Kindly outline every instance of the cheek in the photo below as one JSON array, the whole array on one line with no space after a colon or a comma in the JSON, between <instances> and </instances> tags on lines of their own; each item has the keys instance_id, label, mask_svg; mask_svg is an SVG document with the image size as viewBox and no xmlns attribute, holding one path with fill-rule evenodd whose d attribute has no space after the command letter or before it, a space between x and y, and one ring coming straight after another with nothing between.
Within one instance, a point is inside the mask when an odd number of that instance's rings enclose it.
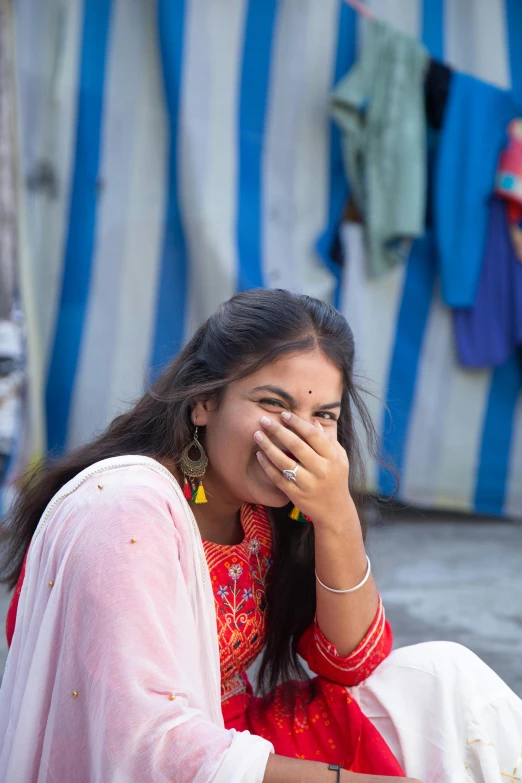
<instances>
[{"instance_id":1,"label":"cheek","mask_svg":"<svg viewBox=\"0 0 522 783\"><path fill-rule=\"evenodd\" d=\"M236 421L231 429L230 434L237 446L238 451L243 457L251 455L258 448L254 436L255 432L262 429L259 419L260 417L255 415L251 415L247 417L244 417L240 420Z\"/></svg>"},{"instance_id":2,"label":"cheek","mask_svg":"<svg viewBox=\"0 0 522 783\"><path fill-rule=\"evenodd\" d=\"M256 443L254 439L254 433L261 428L259 420L260 416L250 415L249 417L241 416L230 418L221 422L217 428L213 430L208 442L209 456L211 451L222 463L234 463L243 462L253 455L256 449Z\"/></svg>"}]
</instances>

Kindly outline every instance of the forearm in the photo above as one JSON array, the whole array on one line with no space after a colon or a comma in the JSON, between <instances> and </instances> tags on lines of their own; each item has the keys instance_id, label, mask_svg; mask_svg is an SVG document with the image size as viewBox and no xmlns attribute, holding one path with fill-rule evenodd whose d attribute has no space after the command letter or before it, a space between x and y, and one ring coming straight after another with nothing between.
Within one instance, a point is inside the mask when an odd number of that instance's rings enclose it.
<instances>
[{"instance_id":1,"label":"forearm","mask_svg":"<svg viewBox=\"0 0 522 783\"><path fill-rule=\"evenodd\" d=\"M328 764L289 758L277 755L270 755L262 783L336 783L337 777L337 772L328 769ZM340 777L341 783L392 783L398 781L415 783L408 778L368 775L341 770Z\"/></svg>"},{"instance_id":2,"label":"forearm","mask_svg":"<svg viewBox=\"0 0 522 783\"><path fill-rule=\"evenodd\" d=\"M361 582L367 570L367 563L362 533L355 505L351 500L343 518L315 525L315 555L317 575L322 582L333 589L344 590L355 586ZM356 593L331 593L316 582L317 608L317 622L326 639L335 646L340 656L346 657L359 645L371 625L377 611L379 595L372 575Z\"/></svg>"},{"instance_id":3,"label":"forearm","mask_svg":"<svg viewBox=\"0 0 522 783\"><path fill-rule=\"evenodd\" d=\"M336 772L329 770L327 764L290 758L278 755L270 755L263 780L263 783L336 783ZM341 774L341 778L344 783L343 775L348 774L343 771Z\"/></svg>"}]
</instances>

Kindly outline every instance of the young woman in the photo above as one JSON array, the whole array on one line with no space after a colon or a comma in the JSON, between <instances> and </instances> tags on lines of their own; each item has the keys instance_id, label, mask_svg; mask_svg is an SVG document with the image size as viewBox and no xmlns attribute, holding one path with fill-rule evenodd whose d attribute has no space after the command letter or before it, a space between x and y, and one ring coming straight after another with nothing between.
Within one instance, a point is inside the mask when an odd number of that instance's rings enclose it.
<instances>
[{"instance_id":1,"label":"young woman","mask_svg":"<svg viewBox=\"0 0 522 783\"><path fill-rule=\"evenodd\" d=\"M345 320L334 308L311 298L277 290L257 290L235 296L216 311L140 401L93 442L42 468L27 482L12 513L3 552L3 581L16 588L8 619L10 650L0 696L0 780L9 783L128 783L304 783L367 782L409 775L428 781L495 781L521 778L522 702L470 651L453 644L433 643L391 652L392 637L365 552L361 510L362 471L356 416L372 437L371 424L354 381L354 338ZM261 653L259 697L254 695L245 671ZM318 676L308 680L298 654Z\"/></svg>"}]
</instances>

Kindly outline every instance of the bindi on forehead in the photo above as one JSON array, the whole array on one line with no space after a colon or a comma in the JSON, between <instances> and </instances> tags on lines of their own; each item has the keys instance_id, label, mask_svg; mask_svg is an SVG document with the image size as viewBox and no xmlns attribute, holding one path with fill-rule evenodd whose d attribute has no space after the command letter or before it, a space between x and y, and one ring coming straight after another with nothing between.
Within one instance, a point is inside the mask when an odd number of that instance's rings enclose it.
<instances>
[{"instance_id":1,"label":"bindi on forehead","mask_svg":"<svg viewBox=\"0 0 522 783\"><path fill-rule=\"evenodd\" d=\"M309 394L312 394L312 390L311 391L310 389Z\"/></svg>"}]
</instances>

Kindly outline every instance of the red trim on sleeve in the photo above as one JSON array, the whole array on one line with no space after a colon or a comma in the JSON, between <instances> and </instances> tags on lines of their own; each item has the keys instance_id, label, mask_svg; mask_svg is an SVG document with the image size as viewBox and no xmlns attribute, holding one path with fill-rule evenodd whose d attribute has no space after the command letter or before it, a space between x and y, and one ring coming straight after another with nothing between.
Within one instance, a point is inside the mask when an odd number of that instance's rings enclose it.
<instances>
[{"instance_id":1,"label":"red trim on sleeve","mask_svg":"<svg viewBox=\"0 0 522 783\"><path fill-rule=\"evenodd\" d=\"M310 669L319 675L339 684L350 686L356 685L366 679L391 652L393 641L392 628L386 620L381 598L372 624L364 638L354 651L345 657L340 657L334 645L328 641L315 621L303 635L298 646L298 652L307 662Z\"/></svg>"}]
</instances>

